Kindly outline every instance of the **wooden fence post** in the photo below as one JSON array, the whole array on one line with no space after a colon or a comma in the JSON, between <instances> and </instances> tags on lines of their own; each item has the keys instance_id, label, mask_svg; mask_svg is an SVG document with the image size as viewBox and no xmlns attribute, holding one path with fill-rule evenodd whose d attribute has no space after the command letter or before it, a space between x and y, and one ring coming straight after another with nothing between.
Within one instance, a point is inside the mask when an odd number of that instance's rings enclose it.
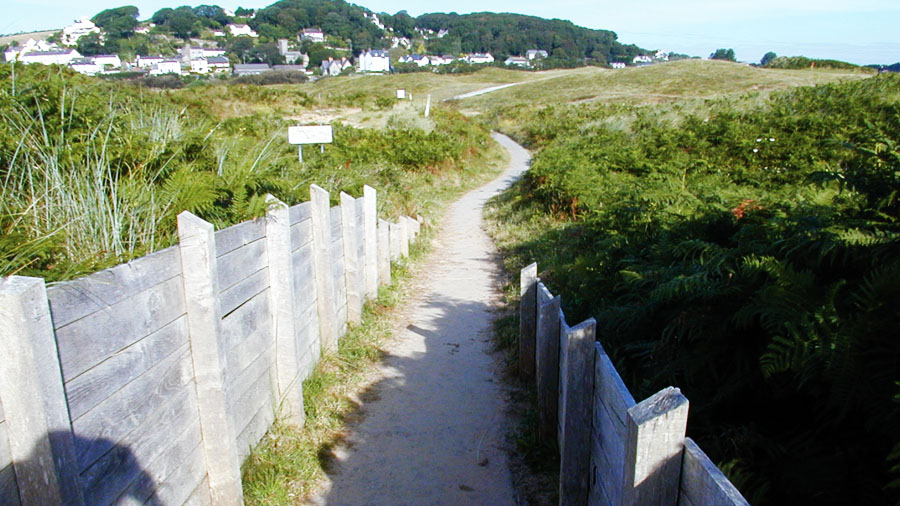
<instances>
[{"instance_id":1,"label":"wooden fence post","mask_svg":"<svg viewBox=\"0 0 900 506\"><path fill-rule=\"evenodd\" d=\"M391 270L390 266L391 258L390 227L389 222L383 219L378 219L377 242L377 257L378 279L380 285L387 285L391 284Z\"/></svg>"},{"instance_id":2,"label":"wooden fence post","mask_svg":"<svg viewBox=\"0 0 900 506\"><path fill-rule=\"evenodd\" d=\"M275 355L278 396L282 418L288 423L299 427L304 424L305 416L303 405L302 380L300 376L300 357L296 334L294 308L296 301L294 290L294 275L291 257L290 219L288 207L281 201L270 195L266 198L270 205L270 209L266 217L266 248L268 255L269 283L271 296L270 301L273 311L276 349Z\"/></svg>"},{"instance_id":3,"label":"wooden fence post","mask_svg":"<svg viewBox=\"0 0 900 506\"><path fill-rule=\"evenodd\" d=\"M561 506L578 506L587 504L590 480L590 443L592 416L594 349L596 322L591 318L574 327L569 328L563 327L560 354L560 375L561 393L559 401L562 417L560 425L560 484L559 497Z\"/></svg>"},{"instance_id":4,"label":"wooden fence post","mask_svg":"<svg viewBox=\"0 0 900 506\"><path fill-rule=\"evenodd\" d=\"M686 426L689 404L678 388L668 387L628 409L627 431L624 466L623 505L645 505L652 506L674 505L678 503L679 487Z\"/></svg>"},{"instance_id":5,"label":"wooden fence post","mask_svg":"<svg viewBox=\"0 0 900 506\"><path fill-rule=\"evenodd\" d=\"M390 261L400 260L402 253L402 247L401 245L402 237L399 223L394 222L389 222Z\"/></svg>"},{"instance_id":6,"label":"wooden fence post","mask_svg":"<svg viewBox=\"0 0 900 506\"><path fill-rule=\"evenodd\" d=\"M14 466L20 501L24 505L39 505L84 504L79 482L72 430L44 279L15 276L0 280L0 396L6 421L10 455Z\"/></svg>"},{"instance_id":7,"label":"wooden fence post","mask_svg":"<svg viewBox=\"0 0 900 506\"><path fill-rule=\"evenodd\" d=\"M337 350L337 331L334 280L330 261L332 238L329 196L328 192L313 183L310 187L310 196L312 204L312 220L314 263L317 295L317 309L320 329L320 339L323 352L331 352Z\"/></svg>"},{"instance_id":8,"label":"wooden fence post","mask_svg":"<svg viewBox=\"0 0 900 506\"><path fill-rule=\"evenodd\" d=\"M555 297L546 289L542 283L538 283L538 308L536 328L536 362L535 366L537 391L537 403L539 422L539 429L538 433L541 440L547 442L556 440L558 417L559 372L560 332L560 325L559 316L561 300L559 296Z\"/></svg>"},{"instance_id":9,"label":"wooden fence post","mask_svg":"<svg viewBox=\"0 0 900 506\"><path fill-rule=\"evenodd\" d=\"M410 236L408 222L405 216L400 216L398 219L398 227L400 234L400 253L403 258L409 257L409 244L411 239Z\"/></svg>"},{"instance_id":10,"label":"wooden fence post","mask_svg":"<svg viewBox=\"0 0 900 506\"><path fill-rule=\"evenodd\" d=\"M356 199L344 192L340 192L340 205L342 241L344 261L344 280L347 297L347 317L348 323L357 324L361 322L362 307L365 288L362 268L358 254L359 248L357 230L357 216Z\"/></svg>"},{"instance_id":11,"label":"wooden fence post","mask_svg":"<svg viewBox=\"0 0 900 506\"><path fill-rule=\"evenodd\" d=\"M377 218L377 191L366 184L363 188L364 208L363 206L364 224L364 253L365 293L368 298L373 298L377 295L378 283L378 257Z\"/></svg>"},{"instance_id":12,"label":"wooden fence post","mask_svg":"<svg viewBox=\"0 0 900 506\"><path fill-rule=\"evenodd\" d=\"M186 211L178 215L178 229L190 345L194 371L199 414L210 494L213 504L239 506L243 504L239 453L237 447L236 435L227 408L224 373L225 358L220 339L219 324L217 268L214 229L213 225Z\"/></svg>"},{"instance_id":13,"label":"wooden fence post","mask_svg":"<svg viewBox=\"0 0 900 506\"><path fill-rule=\"evenodd\" d=\"M532 263L520 271L520 320L519 343L519 373L524 377L532 377L535 373L535 353L537 302L537 263Z\"/></svg>"}]
</instances>

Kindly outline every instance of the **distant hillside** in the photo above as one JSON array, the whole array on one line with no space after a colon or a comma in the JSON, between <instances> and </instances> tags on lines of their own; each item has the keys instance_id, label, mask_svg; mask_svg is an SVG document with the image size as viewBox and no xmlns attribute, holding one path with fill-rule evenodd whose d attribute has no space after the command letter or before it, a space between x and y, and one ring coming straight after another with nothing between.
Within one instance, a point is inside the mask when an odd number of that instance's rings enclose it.
<instances>
[{"instance_id":1,"label":"distant hillside","mask_svg":"<svg viewBox=\"0 0 900 506\"><path fill-rule=\"evenodd\" d=\"M585 57L602 64L612 61L630 61L636 55L649 52L636 46L620 44L614 31L581 28L569 21L553 20L515 14L478 13L465 15L433 13L414 18L401 11L393 15L382 13L377 15L385 30L373 23L369 9L340 0L282 0L260 10L249 23L261 35L274 38L294 36L304 28L319 27L326 35L350 42L355 53L366 48L390 47L390 37L423 38L427 52L458 55L459 53L490 52L499 59L512 55L523 55L527 49L545 49L553 59L582 61ZM431 30L435 35L424 36L416 28ZM436 35L441 29L450 31L441 38Z\"/></svg>"},{"instance_id":2,"label":"distant hillside","mask_svg":"<svg viewBox=\"0 0 900 506\"><path fill-rule=\"evenodd\" d=\"M857 69L862 68L857 65L837 60L825 59L814 59L802 56L794 56L790 57L777 57L768 62L764 66L765 68L782 69L796 69L819 68L842 69Z\"/></svg>"},{"instance_id":3,"label":"distant hillside","mask_svg":"<svg viewBox=\"0 0 900 506\"><path fill-rule=\"evenodd\" d=\"M542 49L548 51L551 58L566 59L590 58L602 64L613 61L630 61L636 55L649 52L634 45L623 45L617 41L617 36L613 31L589 29L577 26L570 21L556 19L552 20L516 14L498 14L485 12L464 15L452 14L426 14L416 18L416 26L437 31L443 29L450 30L444 38L430 40L427 47L434 52L452 52L455 48L462 52L492 52L495 56L523 55L526 49Z\"/></svg>"}]
</instances>

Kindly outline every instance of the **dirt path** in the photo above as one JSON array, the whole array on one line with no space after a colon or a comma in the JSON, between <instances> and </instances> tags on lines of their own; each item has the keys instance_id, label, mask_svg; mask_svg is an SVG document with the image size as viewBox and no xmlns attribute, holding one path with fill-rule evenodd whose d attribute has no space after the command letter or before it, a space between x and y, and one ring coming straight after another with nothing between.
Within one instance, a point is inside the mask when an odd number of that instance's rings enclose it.
<instances>
[{"instance_id":1,"label":"dirt path","mask_svg":"<svg viewBox=\"0 0 900 506\"><path fill-rule=\"evenodd\" d=\"M312 503L335 505L516 505L504 444L508 427L505 412L506 399L496 359L490 355L492 310L499 301L500 268L492 243L481 228L482 207L489 198L518 178L528 165L528 152L504 136L494 136L510 153L510 165L500 178L464 196L448 210L434 248L414 283L414 296L405 306L397 334L385 348L387 355L372 386L361 395L361 421L353 425L345 444L334 451L335 461L323 491Z\"/></svg>"}]
</instances>

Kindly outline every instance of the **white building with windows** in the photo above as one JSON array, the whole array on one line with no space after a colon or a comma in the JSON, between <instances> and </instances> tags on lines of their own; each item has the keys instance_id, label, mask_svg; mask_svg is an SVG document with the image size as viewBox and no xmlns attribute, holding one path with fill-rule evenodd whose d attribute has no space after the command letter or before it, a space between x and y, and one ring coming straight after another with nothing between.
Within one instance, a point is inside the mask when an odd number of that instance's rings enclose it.
<instances>
[{"instance_id":1,"label":"white building with windows","mask_svg":"<svg viewBox=\"0 0 900 506\"><path fill-rule=\"evenodd\" d=\"M231 35L235 37L240 36L258 37L258 33L253 30L249 25L245 24L228 24L226 27Z\"/></svg>"},{"instance_id":2,"label":"white building with windows","mask_svg":"<svg viewBox=\"0 0 900 506\"><path fill-rule=\"evenodd\" d=\"M18 55L18 61L25 64L38 63L49 65L54 64L67 65L74 60L83 57L78 51L73 49L66 50L46 51L34 51Z\"/></svg>"},{"instance_id":3,"label":"white building with windows","mask_svg":"<svg viewBox=\"0 0 900 506\"><path fill-rule=\"evenodd\" d=\"M97 55L92 57L93 61L102 68L106 68L108 66L113 69L122 69L122 63L120 57L117 55Z\"/></svg>"},{"instance_id":4,"label":"white building with windows","mask_svg":"<svg viewBox=\"0 0 900 506\"><path fill-rule=\"evenodd\" d=\"M150 71L150 75L157 75L170 74L181 75L181 64L180 60L171 59L167 60L163 60L152 67Z\"/></svg>"},{"instance_id":5,"label":"white building with windows","mask_svg":"<svg viewBox=\"0 0 900 506\"><path fill-rule=\"evenodd\" d=\"M529 67L530 63L528 59L524 57L514 57L512 56L507 58L504 62L506 66L510 66Z\"/></svg>"},{"instance_id":6,"label":"white building with windows","mask_svg":"<svg viewBox=\"0 0 900 506\"><path fill-rule=\"evenodd\" d=\"M370 49L359 55L359 68L360 72L389 72L391 68L390 65L390 57L388 51L384 50L374 50Z\"/></svg>"},{"instance_id":7,"label":"white building with windows","mask_svg":"<svg viewBox=\"0 0 900 506\"><path fill-rule=\"evenodd\" d=\"M415 54L413 55L407 55L399 58L398 61L400 63L413 63L420 67L428 66L428 65L432 64L430 57L423 55L419 55Z\"/></svg>"},{"instance_id":8,"label":"white building with windows","mask_svg":"<svg viewBox=\"0 0 900 506\"><path fill-rule=\"evenodd\" d=\"M474 53L466 56L466 61L471 64L487 64L492 63L495 61L493 56L489 53Z\"/></svg>"},{"instance_id":9,"label":"white building with windows","mask_svg":"<svg viewBox=\"0 0 900 506\"><path fill-rule=\"evenodd\" d=\"M100 29L91 21L89 17L85 16L79 19L74 21L74 24L63 28L62 41L64 45L75 45L77 41L80 37L94 33L100 33Z\"/></svg>"},{"instance_id":10,"label":"white building with windows","mask_svg":"<svg viewBox=\"0 0 900 506\"><path fill-rule=\"evenodd\" d=\"M322 30L318 28L306 28L301 33L301 40L308 40L314 43L323 43L325 40L325 36Z\"/></svg>"}]
</instances>

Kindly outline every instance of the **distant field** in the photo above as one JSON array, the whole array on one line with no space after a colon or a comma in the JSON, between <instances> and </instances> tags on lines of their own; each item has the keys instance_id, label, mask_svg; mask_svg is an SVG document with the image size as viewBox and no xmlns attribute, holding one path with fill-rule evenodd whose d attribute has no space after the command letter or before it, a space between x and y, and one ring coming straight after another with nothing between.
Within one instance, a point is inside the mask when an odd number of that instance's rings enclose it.
<instances>
[{"instance_id":1,"label":"distant field","mask_svg":"<svg viewBox=\"0 0 900 506\"><path fill-rule=\"evenodd\" d=\"M521 102L536 104L600 101L622 101L632 103L661 103L683 98L711 98L734 93L763 92L824 83L867 78L874 74L858 71L836 70L784 70L764 69L728 62L704 60L685 60L649 66L612 70L590 67L552 73L538 73L529 75L535 82L522 86L511 87L461 101L462 107L481 109Z\"/></svg>"},{"instance_id":2,"label":"distant field","mask_svg":"<svg viewBox=\"0 0 900 506\"><path fill-rule=\"evenodd\" d=\"M8 44L12 41L20 42L20 44L26 42L30 37L36 40L45 39L51 35L59 31L59 29L56 30L52 30L6 35L0 36L0 46Z\"/></svg>"}]
</instances>

